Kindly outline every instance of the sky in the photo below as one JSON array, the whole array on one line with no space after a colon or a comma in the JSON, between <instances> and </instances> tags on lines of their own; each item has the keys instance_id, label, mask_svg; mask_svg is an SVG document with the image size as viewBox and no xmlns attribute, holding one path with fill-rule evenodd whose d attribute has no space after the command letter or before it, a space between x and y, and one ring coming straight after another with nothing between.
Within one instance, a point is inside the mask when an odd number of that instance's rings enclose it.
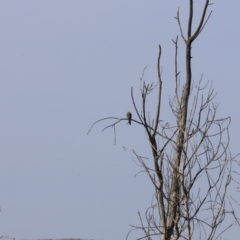
<instances>
[{"instance_id":1,"label":"sky","mask_svg":"<svg viewBox=\"0 0 240 240\"><path fill-rule=\"evenodd\" d=\"M185 33L187 20L188 1L138 0L99 1L85 0L35 0L0 0L0 158L1 169L0 180L0 235L22 239L42 239L77 238L101 240L124 239L131 228L130 224L139 225L138 211L144 212L151 203L153 188L145 174L136 174L141 170L134 161L133 149L141 155L151 158L148 142L143 130L134 123L130 126L123 120L116 127L117 141L114 145L114 135L112 127L102 132L102 129L113 121L99 122L87 136L88 130L95 121L105 117L115 117L124 118L127 111L131 111L135 120L136 116L131 100L130 91L132 86L137 100L140 107L139 81L145 66L145 79L148 83L157 81L156 66L159 43L162 47L162 56L161 60L163 84L163 103L166 107L162 113L163 119L167 121L173 117L168 110L168 99L173 96L174 77L174 46L172 42L180 32L175 18L178 6ZM213 13L206 27L193 45L193 80L198 81L203 73L205 82L212 81L217 95L214 101L219 103L218 113L220 117L232 116L232 123L230 128L231 148L233 155L239 152L239 127L240 115L236 103L239 97L240 79L239 65L240 59L240 33L238 29L240 6L239 0L225 1L214 1L210 9ZM184 79L184 45L179 37L179 59ZM198 21L204 1L196 2L194 27ZM155 102L149 105L150 114L154 112ZM231 239L237 239L236 233ZM233 234L237 231L233 228ZM130 239L134 239L134 233Z\"/></svg>"}]
</instances>

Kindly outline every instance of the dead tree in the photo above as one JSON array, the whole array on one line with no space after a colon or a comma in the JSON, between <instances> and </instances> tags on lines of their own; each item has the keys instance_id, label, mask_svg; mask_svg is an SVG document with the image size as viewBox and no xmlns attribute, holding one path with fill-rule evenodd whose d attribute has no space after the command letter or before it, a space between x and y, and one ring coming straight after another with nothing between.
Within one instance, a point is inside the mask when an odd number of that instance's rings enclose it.
<instances>
[{"instance_id":1,"label":"dead tree","mask_svg":"<svg viewBox=\"0 0 240 240\"><path fill-rule=\"evenodd\" d=\"M161 46L159 46L159 53L157 62L158 84L147 84L143 79L141 87L142 105L139 111L134 99L133 87L131 91L132 100L138 119L133 121L141 125L146 133L152 152L153 165L151 164L133 150L134 154L149 177L155 189L154 198L155 200L145 213L145 219L139 211L140 226L134 226L128 235L135 230L141 230L143 234L139 239L159 239L163 240L192 239L205 239L209 240L216 239L225 231L232 226L232 222L220 229L220 225L224 222L228 213L240 225L227 190L234 179L232 165L237 163L236 156L232 156L229 150L229 127L231 119L229 117L220 119L216 116L218 105L213 103L215 95L212 84L202 85L202 77L196 85L192 80L191 52L193 43L202 31L213 12L207 13L210 5L209 0L205 1L200 20L195 30L192 26L193 16L193 0L189 0L189 14L187 28L187 32L185 36L181 23L178 9L176 17L182 39L185 44L185 67L186 80L181 84L178 66L178 36L173 42L175 49L175 86L173 98L169 100L169 106L176 121L175 125L167 121L161 122L164 118L161 114L162 84L163 80L161 74L160 64L161 54ZM155 117L151 120L146 107L146 98L157 89L157 100ZM105 128L114 127L120 121L125 119L119 119L115 123Z\"/></svg>"}]
</instances>

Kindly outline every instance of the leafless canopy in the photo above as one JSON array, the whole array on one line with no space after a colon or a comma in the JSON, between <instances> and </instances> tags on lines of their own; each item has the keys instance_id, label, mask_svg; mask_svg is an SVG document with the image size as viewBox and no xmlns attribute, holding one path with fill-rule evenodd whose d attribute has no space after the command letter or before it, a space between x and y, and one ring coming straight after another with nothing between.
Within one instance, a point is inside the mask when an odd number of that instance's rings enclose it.
<instances>
[{"instance_id":1,"label":"leafless canopy","mask_svg":"<svg viewBox=\"0 0 240 240\"><path fill-rule=\"evenodd\" d=\"M180 11L177 11L176 19L179 27L181 37L185 44L185 53L186 79L182 84L179 79L178 60L178 36L173 42L175 49L175 83L174 96L168 103L176 122L175 126L171 126L169 122L162 123L159 118L164 119L161 115L162 83L163 81L160 68L161 48L159 44L159 53L157 61L157 84L147 84L143 80L141 89L142 103L141 111L137 108L132 87L131 91L132 101L139 120L132 120L141 125L146 133L152 150L153 164L151 164L133 150L133 153L150 179L155 189L154 200L150 207L146 210L144 219L139 211L140 226L133 226L127 237L131 235L132 231L138 230L142 231L142 236L138 239L160 239L164 240L191 239L218 239L234 222L240 225L232 204L237 202L227 192L230 185L235 182L233 165L237 163L236 156L232 156L229 150L229 133L230 117L217 119L217 111L218 105L213 103L215 95L212 85L208 83L202 87L202 77L196 85L192 80L191 52L193 43L202 31L210 17L212 12L208 13L208 9L211 4L206 0L202 12L198 25L194 30L192 26L193 16L193 0L189 0L189 15L186 35L184 34L180 19ZM156 88L158 93L155 117L151 120L146 109L146 99ZM234 221L220 227L228 215L232 216Z\"/></svg>"}]
</instances>

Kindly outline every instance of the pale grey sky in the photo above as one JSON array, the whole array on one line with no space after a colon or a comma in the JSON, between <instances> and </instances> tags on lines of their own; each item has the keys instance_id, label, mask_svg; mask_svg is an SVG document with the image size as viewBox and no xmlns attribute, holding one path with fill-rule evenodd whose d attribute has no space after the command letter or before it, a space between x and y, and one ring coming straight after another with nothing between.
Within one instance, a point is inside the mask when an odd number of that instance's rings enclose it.
<instances>
[{"instance_id":1,"label":"pale grey sky","mask_svg":"<svg viewBox=\"0 0 240 240\"><path fill-rule=\"evenodd\" d=\"M87 137L86 134L91 124L99 118L108 117L125 117L126 111L132 111L135 118L130 96L130 87L134 86L135 94L139 94L139 79L145 66L148 66L145 79L150 82L156 80L156 61L159 43L164 51L162 55L164 104L168 102L168 97L172 96L174 47L172 41L179 33L177 23L174 18L178 5L183 26L187 18L188 1L173 1L154 0L150 1L134 0L109 1L68 0L20 0L16 1L0 0L0 161L1 165L0 184L0 235L24 239L62 238L66 237L102 240L123 240L130 229L129 224L139 224L137 210L144 211L151 201L153 189L146 176L142 174L134 178L139 169L132 159L132 153L123 150L124 146L137 151L142 155L149 156L149 149L144 133L139 131L139 127L133 124L129 126L123 122L117 126L117 143L114 147L112 128L102 133L105 123L98 124ZM233 153L239 152L239 125L240 115L237 104L239 96L240 80L239 64L240 60L240 44L239 22L240 0L224 1L215 1L210 9L214 11L208 24L193 46L193 77L196 82L204 72L204 80L212 80L217 94L216 101L220 103L219 116L232 116L231 135L231 148ZM199 17L202 0L196 5L195 14ZM162 113L165 120L172 117L167 111ZM149 111L155 110L155 104Z\"/></svg>"}]
</instances>

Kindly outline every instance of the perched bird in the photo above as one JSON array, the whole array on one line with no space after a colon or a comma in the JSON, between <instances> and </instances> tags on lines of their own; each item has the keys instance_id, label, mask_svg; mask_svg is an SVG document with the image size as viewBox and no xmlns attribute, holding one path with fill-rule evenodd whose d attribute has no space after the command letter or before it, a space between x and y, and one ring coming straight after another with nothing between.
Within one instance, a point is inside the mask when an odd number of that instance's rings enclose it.
<instances>
[{"instance_id":1,"label":"perched bird","mask_svg":"<svg viewBox=\"0 0 240 240\"><path fill-rule=\"evenodd\" d=\"M131 112L127 112L126 116L128 120L129 125L131 125L131 122L132 116Z\"/></svg>"}]
</instances>

